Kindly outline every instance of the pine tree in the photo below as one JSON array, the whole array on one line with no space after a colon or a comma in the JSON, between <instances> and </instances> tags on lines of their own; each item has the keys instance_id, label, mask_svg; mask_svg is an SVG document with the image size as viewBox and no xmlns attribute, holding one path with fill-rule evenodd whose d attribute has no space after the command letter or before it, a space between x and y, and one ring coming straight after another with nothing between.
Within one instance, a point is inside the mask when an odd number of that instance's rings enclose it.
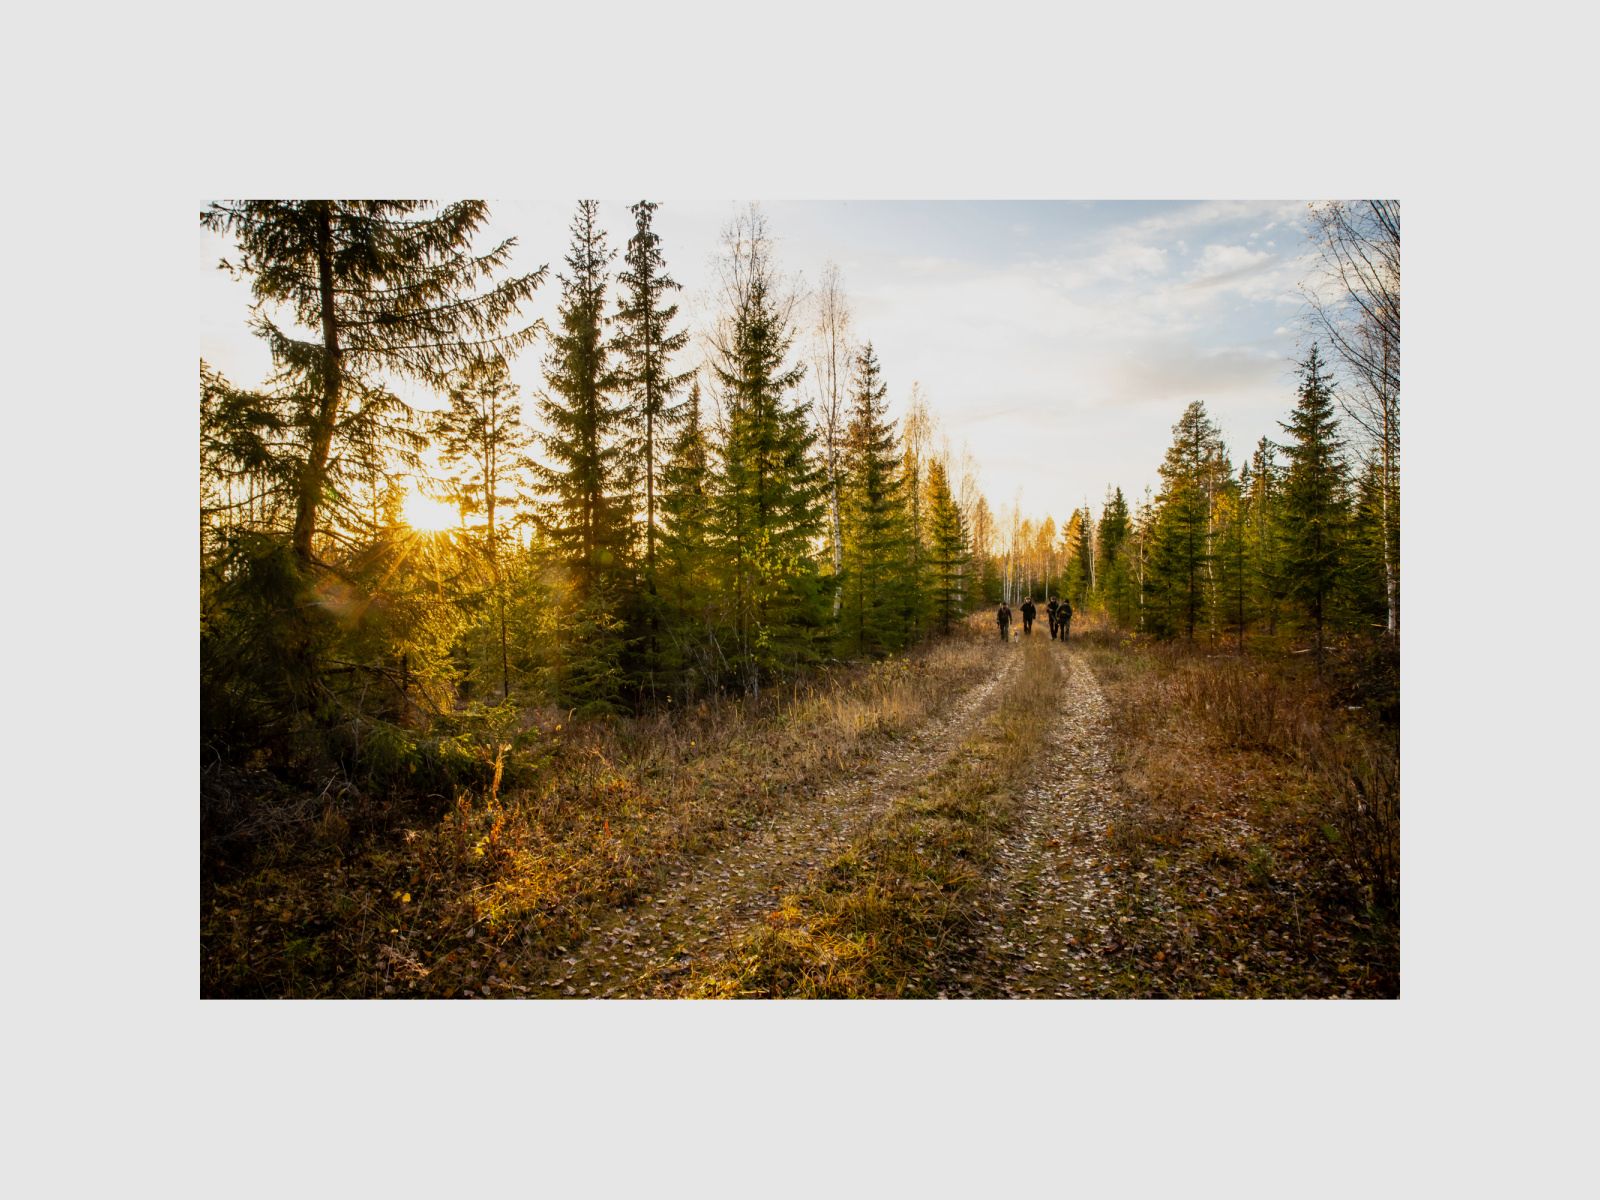
<instances>
[{"instance_id":1,"label":"pine tree","mask_svg":"<svg viewBox=\"0 0 1600 1200\"><path fill-rule=\"evenodd\" d=\"M297 458L292 549L302 563L316 562L319 515L330 492L337 493L341 429L373 436L382 433L380 421L403 407L379 381L386 372L442 387L448 372L481 353L510 354L540 332L536 324L507 329L546 275L545 269L491 281L506 268L515 241L508 239L479 255L470 246L489 213L484 201L462 201L438 207L421 201L307 201L214 202L200 217L206 228L234 237L240 257L228 268L249 279L257 305L252 326L269 345L281 385L298 397L303 440ZM353 403L366 418L351 430L347 423ZM283 311L291 322L281 326L272 314Z\"/></svg>"},{"instance_id":2,"label":"pine tree","mask_svg":"<svg viewBox=\"0 0 1600 1200\"><path fill-rule=\"evenodd\" d=\"M904 646L913 632L907 627L905 589L917 586L910 560L908 512L911 505L894 428L886 413L887 387L870 340L860 351L854 364L850 422L846 430L842 469L841 522L843 545L843 616L846 638L855 654L881 654Z\"/></svg>"},{"instance_id":3,"label":"pine tree","mask_svg":"<svg viewBox=\"0 0 1600 1200\"><path fill-rule=\"evenodd\" d=\"M1159 471L1162 479L1150 563L1156 632L1170 635L1181 631L1191 641L1197 624L1206 616L1206 594L1211 556L1211 503L1218 475L1229 472L1219 430L1208 417L1201 402L1193 401L1173 428L1174 440Z\"/></svg>"},{"instance_id":4,"label":"pine tree","mask_svg":"<svg viewBox=\"0 0 1600 1200\"><path fill-rule=\"evenodd\" d=\"M756 692L764 676L814 659L825 625L819 575L810 544L822 534L824 482L812 459L814 441L804 402L786 399L804 377L804 367L787 361L796 334L789 317L791 306L779 300L764 217L753 209L728 230L727 284L729 308L716 335L712 368L722 393L723 433L715 482L714 526L720 549L733 643L731 656L745 690Z\"/></svg>"},{"instance_id":5,"label":"pine tree","mask_svg":"<svg viewBox=\"0 0 1600 1200\"><path fill-rule=\"evenodd\" d=\"M1339 588L1346 563L1346 511L1348 487L1342 440L1338 428L1332 389L1317 345L1300 365L1301 383L1295 408L1282 428L1291 436L1284 448L1288 463L1283 486L1284 541L1286 576L1290 595L1300 602L1314 631L1318 662L1323 658L1330 600Z\"/></svg>"}]
</instances>

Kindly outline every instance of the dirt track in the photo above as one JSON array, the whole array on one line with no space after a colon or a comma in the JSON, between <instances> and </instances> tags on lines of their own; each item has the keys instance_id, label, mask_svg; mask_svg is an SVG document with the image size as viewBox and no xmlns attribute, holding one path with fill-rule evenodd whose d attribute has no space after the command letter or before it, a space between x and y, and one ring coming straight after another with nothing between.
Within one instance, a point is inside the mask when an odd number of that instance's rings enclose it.
<instances>
[{"instance_id":1,"label":"dirt track","mask_svg":"<svg viewBox=\"0 0 1600 1200\"><path fill-rule=\"evenodd\" d=\"M887 749L869 771L775 813L737 843L685 863L667 886L640 898L555 962L544 984L529 987L526 995L618 997L671 994L676 979L723 951L771 906L775 895L800 888L811 873L825 866L900 794L938 768L961 745L968 732L993 711L1006 681L1016 673L1022 656L997 646L992 670L936 717Z\"/></svg>"}]
</instances>

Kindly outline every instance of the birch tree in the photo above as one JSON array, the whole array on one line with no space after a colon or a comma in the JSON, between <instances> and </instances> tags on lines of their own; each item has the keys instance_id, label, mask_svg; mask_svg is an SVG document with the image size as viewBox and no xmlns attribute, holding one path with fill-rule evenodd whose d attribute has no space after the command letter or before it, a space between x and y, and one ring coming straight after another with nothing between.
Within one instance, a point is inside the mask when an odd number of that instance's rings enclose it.
<instances>
[{"instance_id":1,"label":"birch tree","mask_svg":"<svg viewBox=\"0 0 1600 1200\"><path fill-rule=\"evenodd\" d=\"M847 397L856 350L851 329L851 314L836 263L825 263L816 299L816 315L812 335L811 371L829 496L829 533L833 580L832 616L838 620L842 602L841 579L843 557L840 502L843 443L845 433Z\"/></svg>"}]
</instances>

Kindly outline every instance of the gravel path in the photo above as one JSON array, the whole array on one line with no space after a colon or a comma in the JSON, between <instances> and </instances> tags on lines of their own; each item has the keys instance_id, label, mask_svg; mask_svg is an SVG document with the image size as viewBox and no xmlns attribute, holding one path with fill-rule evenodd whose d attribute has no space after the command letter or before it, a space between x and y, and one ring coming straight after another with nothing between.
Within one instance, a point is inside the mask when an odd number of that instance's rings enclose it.
<instances>
[{"instance_id":1,"label":"gravel path","mask_svg":"<svg viewBox=\"0 0 1600 1200\"><path fill-rule=\"evenodd\" d=\"M1105 867L1111 861L1107 842L1112 818L1110 711L1091 669L1077 652L1067 651L1058 717L1032 783L1021 791L1016 822L1000 840L992 883L994 894L973 970L960 995L992 998L1093 996L1105 974L1101 953L1118 942L1113 889Z\"/></svg>"},{"instance_id":2,"label":"gravel path","mask_svg":"<svg viewBox=\"0 0 1600 1200\"><path fill-rule=\"evenodd\" d=\"M931 721L901 741L888 744L870 771L839 783L794 808L776 814L737 843L685 863L671 884L646 896L597 929L574 950L555 961L544 984L530 987L526 995L622 997L671 994L676 980L702 961L720 956L782 893L797 890L811 872L826 865L906 788L936 770L998 702L1001 686L1017 672L1021 654L996 654L993 671Z\"/></svg>"}]
</instances>

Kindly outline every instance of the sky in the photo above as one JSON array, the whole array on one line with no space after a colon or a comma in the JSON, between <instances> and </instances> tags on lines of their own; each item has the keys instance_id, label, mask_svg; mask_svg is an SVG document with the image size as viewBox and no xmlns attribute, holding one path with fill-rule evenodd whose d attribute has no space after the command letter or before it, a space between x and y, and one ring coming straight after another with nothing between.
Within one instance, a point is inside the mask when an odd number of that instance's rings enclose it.
<instances>
[{"instance_id":1,"label":"sky","mask_svg":"<svg viewBox=\"0 0 1600 1200\"><path fill-rule=\"evenodd\" d=\"M888 383L891 416L902 416L915 381L958 457L966 446L977 465L981 487L997 511L1020 499L1023 515L1064 517L1086 501L1098 514L1108 486L1121 486L1131 505L1151 485L1182 408L1198 398L1221 428L1236 466L1262 435L1275 436L1293 401L1294 361L1303 346L1301 282L1312 272L1303 201L776 201L759 201L774 239L776 269L804 294L814 289L827 262L838 264L856 338L873 342ZM655 223L669 271L683 286L679 319L698 335L716 311L718 236L746 200L675 200L663 198ZM216 268L227 247L215 235L201 231L201 355L238 385L258 385L270 371L265 348L246 328L249 288ZM493 201L481 240L514 235L517 271L550 264L551 275L526 313L553 322L575 200ZM525 350L512 369L530 415L542 384L543 345ZM633 227L626 200L600 201L609 245L620 253ZM684 354L683 370L697 366L704 354L696 337ZM413 391L402 393L424 408L440 402Z\"/></svg>"}]
</instances>

